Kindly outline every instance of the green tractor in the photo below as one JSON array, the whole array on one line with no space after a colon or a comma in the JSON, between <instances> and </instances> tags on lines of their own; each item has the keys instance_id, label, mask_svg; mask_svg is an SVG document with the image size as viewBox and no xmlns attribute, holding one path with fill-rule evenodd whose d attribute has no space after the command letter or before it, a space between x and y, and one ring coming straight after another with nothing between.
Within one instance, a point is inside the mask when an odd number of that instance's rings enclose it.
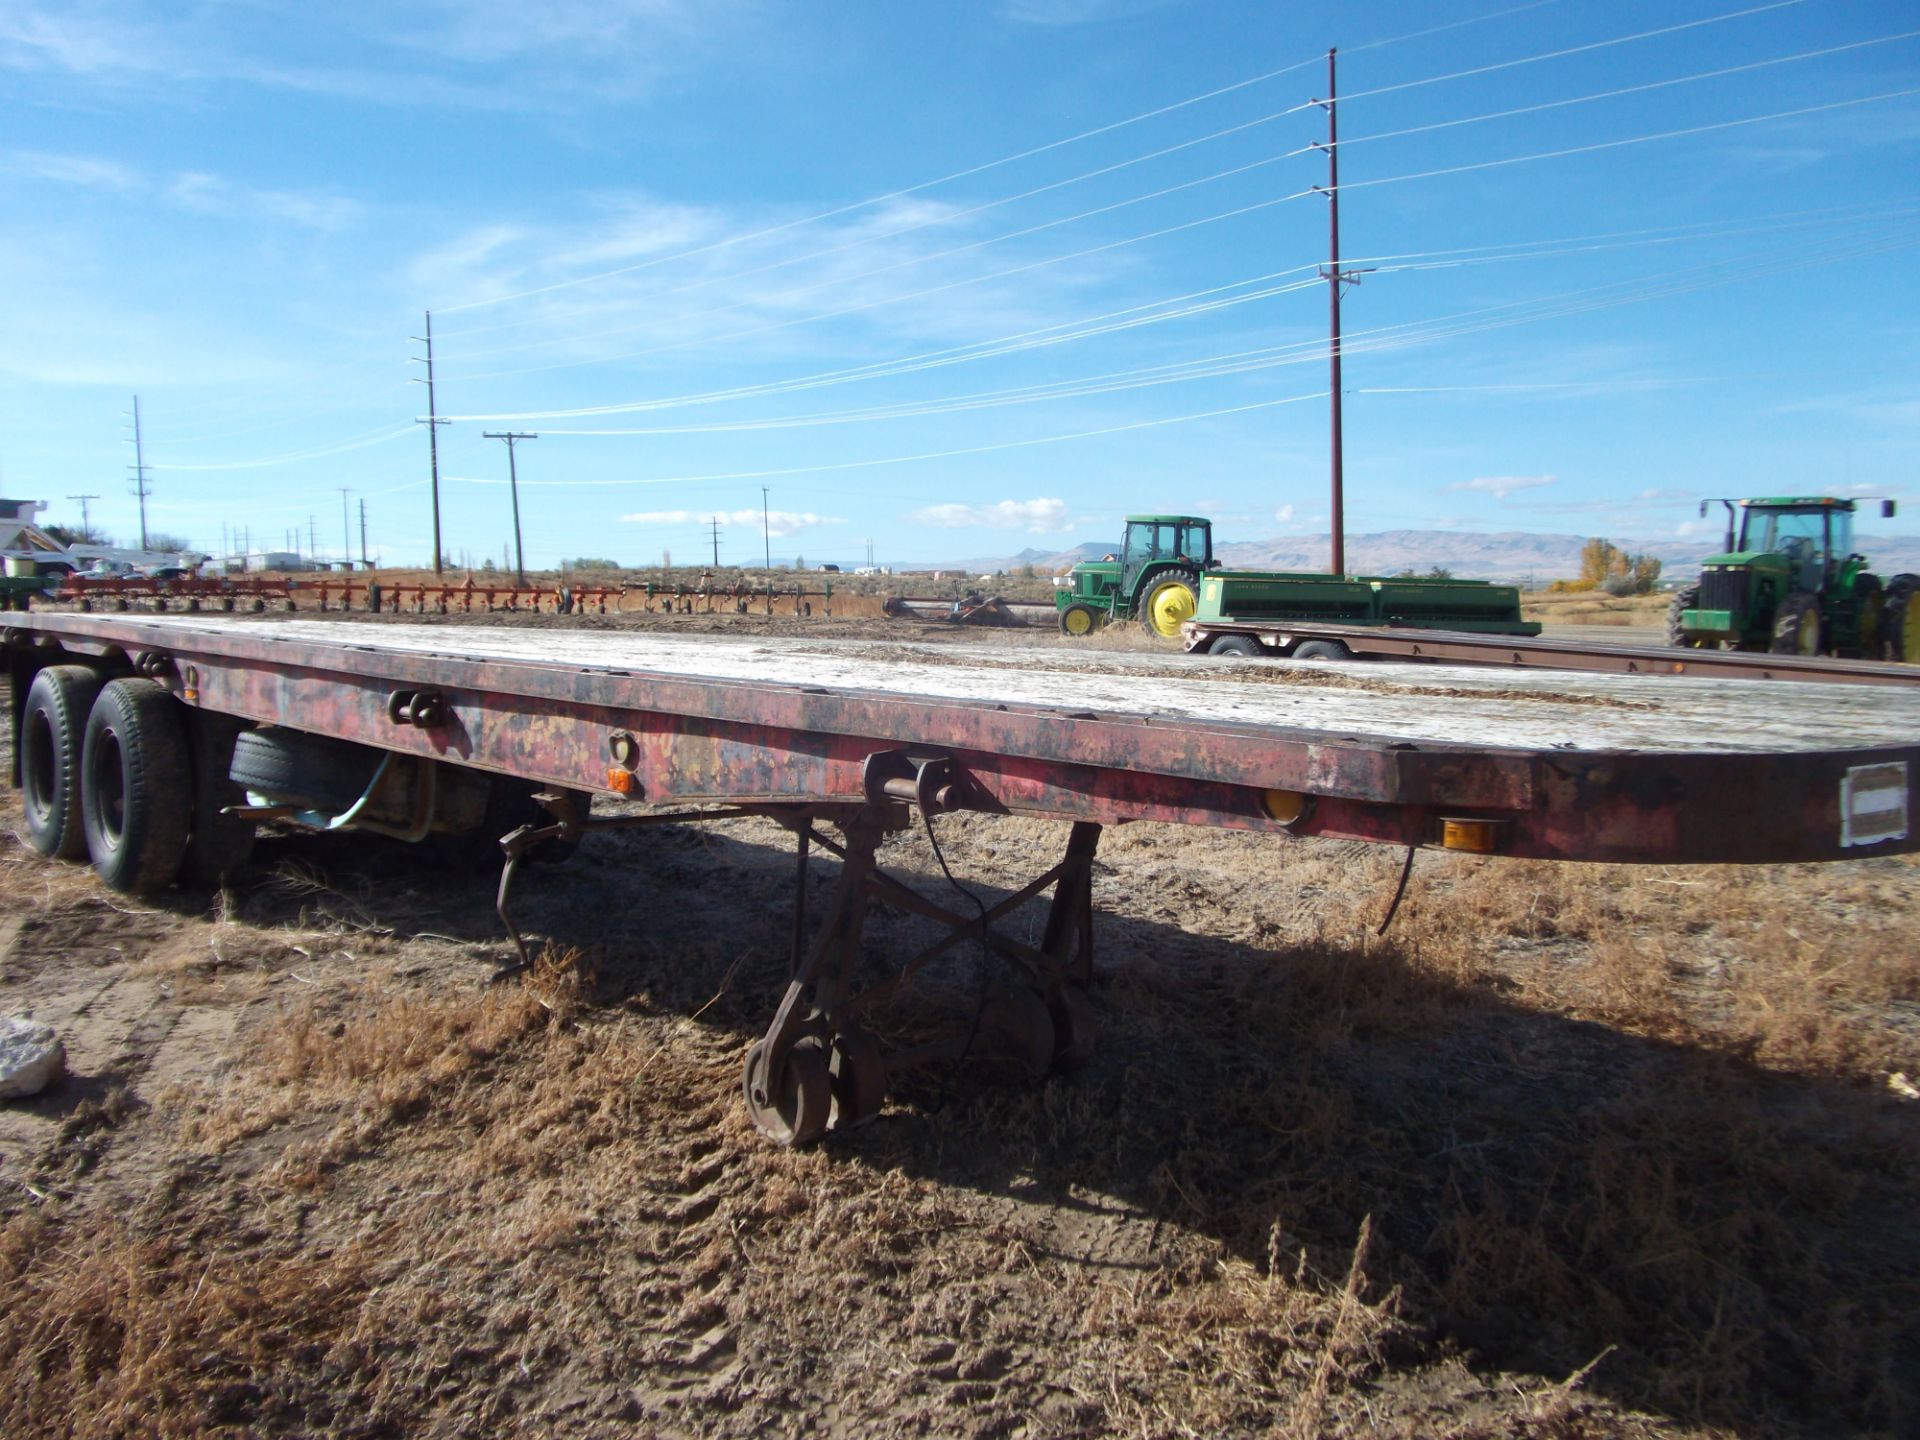
<instances>
[{"instance_id":1,"label":"green tractor","mask_svg":"<svg viewBox=\"0 0 1920 1440\"><path fill-rule=\"evenodd\" d=\"M1703 500L1701 516L1716 502L1727 507L1725 553L1707 558L1699 581L1677 592L1668 613L1668 641L1675 646L1903 660L1920 663L1920 576L1901 574L1884 583L1866 570L1866 557L1852 552L1855 500L1827 497ZM1881 501L1882 518L1894 516L1894 501Z\"/></svg>"},{"instance_id":2,"label":"green tractor","mask_svg":"<svg viewBox=\"0 0 1920 1440\"><path fill-rule=\"evenodd\" d=\"M1062 632L1080 637L1113 620L1135 618L1161 638L1179 639L1182 624L1195 615L1200 575L1215 566L1209 519L1189 516L1149 515L1127 517L1125 536L1119 554L1076 564L1069 575L1056 582L1056 606Z\"/></svg>"}]
</instances>

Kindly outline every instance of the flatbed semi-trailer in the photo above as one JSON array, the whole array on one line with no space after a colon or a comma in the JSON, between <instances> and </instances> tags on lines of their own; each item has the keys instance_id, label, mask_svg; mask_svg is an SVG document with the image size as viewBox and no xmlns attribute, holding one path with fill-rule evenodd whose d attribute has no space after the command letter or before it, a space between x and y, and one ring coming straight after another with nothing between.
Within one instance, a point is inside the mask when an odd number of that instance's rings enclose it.
<instances>
[{"instance_id":1,"label":"flatbed semi-trailer","mask_svg":"<svg viewBox=\"0 0 1920 1440\"><path fill-rule=\"evenodd\" d=\"M1744 651L1661 647L1559 637L1507 636L1463 631L1331 624L1314 621L1257 621L1237 619L1196 619L1181 626L1185 652L1235 658L1368 659L1622 674L1920 687L1920 666L1876 661Z\"/></svg>"},{"instance_id":2,"label":"flatbed semi-trailer","mask_svg":"<svg viewBox=\"0 0 1920 1440\"><path fill-rule=\"evenodd\" d=\"M17 784L24 783L29 835L47 853L87 853L110 884L151 891L241 852L260 819L331 828L362 825L409 837L502 821L498 794L537 795L539 807L505 837L500 911L522 856L597 827L750 812L770 816L794 833L800 866L817 845L843 858L834 907L807 939L797 913L794 980L744 1069L746 1104L763 1132L792 1143L872 1117L885 1090L886 1061L860 1027L856 975L861 919L876 899L940 922L946 935L901 970L971 939L1006 964L993 1013L1036 1066L1073 1064L1090 1043L1084 986L1092 959L1091 863L1103 825L1149 819L1546 859L1668 863L1814 861L1911 852L1920 757L1920 701L1907 689L1809 685L1783 689L1740 682L1378 665L1358 674L1309 666L1223 667L1177 657L865 644L556 628L526 629L345 620L34 614L7 621ZM885 875L874 852L887 831L960 809L1070 821L1061 861L984 914L952 912ZM1014 939L1003 918L1042 896L1049 906L1038 944ZM645 803L645 812L592 816L594 792Z\"/></svg>"}]
</instances>

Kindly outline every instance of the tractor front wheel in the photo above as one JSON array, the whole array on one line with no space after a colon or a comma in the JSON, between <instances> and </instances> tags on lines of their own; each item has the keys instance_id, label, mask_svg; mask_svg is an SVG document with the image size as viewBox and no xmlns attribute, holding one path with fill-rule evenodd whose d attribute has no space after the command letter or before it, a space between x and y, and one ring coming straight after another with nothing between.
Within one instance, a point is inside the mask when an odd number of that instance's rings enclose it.
<instances>
[{"instance_id":1,"label":"tractor front wheel","mask_svg":"<svg viewBox=\"0 0 1920 1440\"><path fill-rule=\"evenodd\" d=\"M1151 579L1141 599L1139 617L1149 631L1165 639L1177 639L1185 622L1192 619L1197 610L1197 576L1190 571L1165 571Z\"/></svg>"},{"instance_id":2,"label":"tractor front wheel","mask_svg":"<svg viewBox=\"0 0 1920 1440\"><path fill-rule=\"evenodd\" d=\"M1818 597L1808 592L1793 592L1784 599L1776 615L1770 653L1815 657L1822 653L1822 623Z\"/></svg>"},{"instance_id":3,"label":"tractor front wheel","mask_svg":"<svg viewBox=\"0 0 1920 1440\"><path fill-rule=\"evenodd\" d=\"M1098 618L1090 606L1080 603L1073 603L1065 607L1060 614L1059 623L1061 631L1068 636L1078 638L1088 635L1098 626Z\"/></svg>"},{"instance_id":4,"label":"tractor front wheel","mask_svg":"<svg viewBox=\"0 0 1920 1440\"><path fill-rule=\"evenodd\" d=\"M1690 637L1685 627L1684 612L1698 608L1699 596L1699 585L1685 586L1675 594L1668 610L1666 622L1666 634L1668 646L1690 648L1711 648L1715 642Z\"/></svg>"},{"instance_id":5,"label":"tractor front wheel","mask_svg":"<svg viewBox=\"0 0 1920 1440\"><path fill-rule=\"evenodd\" d=\"M1897 662L1920 664L1920 575L1902 573L1893 577L1887 584L1884 596L1881 631L1886 656Z\"/></svg>"}]
</instances>

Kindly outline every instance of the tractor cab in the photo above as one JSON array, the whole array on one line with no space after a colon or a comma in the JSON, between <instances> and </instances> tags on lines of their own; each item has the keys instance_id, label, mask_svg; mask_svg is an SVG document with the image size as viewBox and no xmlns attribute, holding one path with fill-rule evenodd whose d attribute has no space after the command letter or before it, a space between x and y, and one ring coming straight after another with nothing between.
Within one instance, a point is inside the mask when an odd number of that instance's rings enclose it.
<instances>
[{"instance_id":1,"label":"tractor cab","mask_svg":"<svg viewBox=\"0 0 1920 1440\"><path fill-rule=\"evenodd\" d=\"M1780 555L1784 561L1792 589L1817 592L1828 583L1837 567L1852 555L1853 504L1849 501L1754 501L1741 502L1739 536L1722 560L1732 560L1735 556Z\"/></svg>"},{"instance_id":2,"label":"tractor cab","mask_svg":"<svg viewBox=\"0 0 1920 1440\"><path fill-rule=\"evenodd\" d=\"M1140 579L1151 569L1172 565L1198 573L1213 567L1210 521L1202 518L1171 516L1136 516L1128 518L1119 564L1118 588L1122 594L1132 596Z\"/></svg>"}]
</instances>

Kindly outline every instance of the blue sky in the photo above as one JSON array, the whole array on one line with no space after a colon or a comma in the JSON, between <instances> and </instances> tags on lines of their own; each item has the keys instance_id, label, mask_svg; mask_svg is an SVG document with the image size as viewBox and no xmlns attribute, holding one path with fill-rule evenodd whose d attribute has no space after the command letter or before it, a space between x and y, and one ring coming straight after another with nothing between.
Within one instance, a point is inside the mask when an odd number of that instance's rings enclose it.
<instances>
[{"instance_id":1,"label":"blue sky","mask_svg":"<svg viewBox=\"0 0 1920 1440\"><path fill-rule=\"evenodd\" d=\"M125 414L140 394L154 526L218 550L224 529L274 547L312 517L323 554L342 547L341 488L389 562L424 561L432 536L419 335L434 310L446 550L498 557L511 532L502 429L540 434L518 450L529 564L583 555L695 561L719 515L722 561L759 561L764 486L775 560L946 560L1113 538L1129 509L1210 512L1227 541L1321 532L1327 525L1327 231L1324 51L1339 46L1342 252L1367 274L1344 301L1347 528L1526 529L1654 540L1718 529L1694 513L1702 494L1895 494L1908 512L1866 534L1920 530L1920 281L1920 10L1900 0L1372 0L1293 5L1127 0L781 3L777 0L437 0L323 7L272 0L0 0L0 490L78 520L77 493L116 537L137 535Z\"/></svg>"}]
</instances>

